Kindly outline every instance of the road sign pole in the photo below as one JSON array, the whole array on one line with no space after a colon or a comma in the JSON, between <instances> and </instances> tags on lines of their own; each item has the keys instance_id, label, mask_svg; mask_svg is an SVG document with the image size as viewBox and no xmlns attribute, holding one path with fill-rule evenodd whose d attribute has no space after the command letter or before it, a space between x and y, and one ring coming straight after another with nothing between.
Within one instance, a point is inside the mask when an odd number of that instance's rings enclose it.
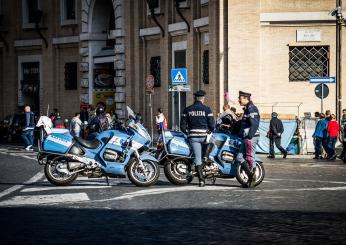
<instances>
[{"instance_id":1,"label":"road sign pole","mask_svg":"<svg viewBox=\"0 0 346 245\"><path fill-rule=\"evenodd\" d=\"M178 121L179 119L178 123L179 129L177 130L180 130L180 126L181 112L181 93L179 90L178 95Z\"/></svg>"},{"instance_id":2,"label":"road sign pole","mask_svg":"<svg viewBox=\"0 0 346 245\"><path fill-rule=\"evenodd\" d=\"M323 108L324 110L323 105L324 100L323 102L324 98L324 84L321 84L321 94L322 92L321 101L321 113L323 113Z\"/></svg>"},{"instance_id":3,"label":"road sign pole","mask_svg":"<svg viewBox=\"0 0 346 245\"><path fill-rule=\"evenodd\" d=\"M172 129L176 128L175 127L175 93L173 90L172 95Z\"/></svg>"},{"instance_id":4,"label":"road sign pole","mask_svg":"<svg viewBox=\"0 0 346 245\"><path fill-rule=\"evenodd\" d=\"M341 108L342 104L341 103L342 99L341 88L341 64L342 54L341 56L342 50L342 25L344 24L344 20L342 14L342 0L336 0L336 6L337 10L336 17L336 107L336 112L337 120L340 124L341 114Z\"/></svg>"},{"instance_id":5,"label":"road sign pole","mask_svg":"<svg viewBox=\"0 0 346 245\"><path fill-rule=\"evenodd\" d=\"M153 140L154 142L153 133L153 123L154 121L153 116L152 101L152 95L150 92L149 97L149 106L150 110L151 126L151 138L152 140L151 141L153 147Z\"/></svg>"}]
</instances>

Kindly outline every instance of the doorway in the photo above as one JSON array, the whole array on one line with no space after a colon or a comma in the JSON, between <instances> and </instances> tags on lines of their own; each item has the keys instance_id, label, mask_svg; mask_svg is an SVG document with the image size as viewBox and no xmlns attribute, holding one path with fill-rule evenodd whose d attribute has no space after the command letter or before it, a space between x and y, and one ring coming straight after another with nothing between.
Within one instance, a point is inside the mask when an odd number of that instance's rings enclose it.
<instances>
[{"instance_id":1,"label":"doorway","mask_svg":"<svg viewBox=\"0 0 346 245\"><path fill-rule=\"evenodd\" d=\"M41 83L42 76L41 71L41 55L29 55L27 56L18 56L18 79L19 77L18 86L19 90L18 91L18 106L29 105L34 113L38 115L41 113L41 90L42 90Z\"/></svg>"}]
</instances>

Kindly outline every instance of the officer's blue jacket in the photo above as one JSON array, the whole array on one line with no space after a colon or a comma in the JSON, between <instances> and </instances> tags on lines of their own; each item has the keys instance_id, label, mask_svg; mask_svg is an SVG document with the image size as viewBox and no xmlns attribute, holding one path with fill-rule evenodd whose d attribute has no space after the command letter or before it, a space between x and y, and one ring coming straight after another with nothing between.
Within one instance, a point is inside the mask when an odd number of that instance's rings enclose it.
<instances>
[{"instance_id":1,"label":"officer's blue jacket","mask_svg":"<svg viewBox=\"0 0 346 245\"><path fill-rule=\"evenodd\" d=\"M244 110L244 114L241 121L241 125L240 136L243 138L250 138L250 139L256 136L259 136L259 129L260 115L258 109L253 103L251 100L245 107Z\"/></svg>"},{"instance_id":2,"label":"officer's blue jacket","mask_svg":"<svg viewBox=\"0 0 346 245\"><path fill-rule=\"evenodd\" d=\"M199 101L196 101L194 104L184 109L181 119L181 130L185 133L187 133L189 137L205 137L208 131L213 131L215 127L215 123L214 119L213 114L210 108Z\"/></svg>"}]
</instances>

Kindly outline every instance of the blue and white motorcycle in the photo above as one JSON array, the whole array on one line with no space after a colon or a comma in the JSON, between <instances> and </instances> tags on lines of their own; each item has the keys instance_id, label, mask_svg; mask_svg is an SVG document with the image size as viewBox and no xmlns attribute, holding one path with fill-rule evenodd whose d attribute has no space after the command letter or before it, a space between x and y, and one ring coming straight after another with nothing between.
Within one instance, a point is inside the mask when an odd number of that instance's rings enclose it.
<instances>
[{"instance_id":1,"label":"blue and white motorcycle","mask_svg":"<svg viewBox=\"0 0 346 245\"><path fill-rule=\"evenodd\" d=\"M50 119L44 116L40 118L37 124L40 133L38 145L39 150L38 157L38 163L45 166L45 176L51 183L58 186L71 184L79 175L95 178L106 177L108 184L108 177L125 177L127 175L131 182L137 186L144 187L153 185L158 181L160 169L155 158L147 152L151 143L151 138L146 129L140 123L135 120L135 116L132 110L128 106L128 113L131 118L127 126L122 130L109 130L99 133L95 139L90 141L77 137L71 136L68 130L54 129Z\"/></svg>"},{"instance_id":2,"label":"blue and white motorcycle","mask_svg":"<svg viewBox=\"0 0 346 245\"><path fill-rule=\"evenodd\" d=\"M197 174L194 170L193 165L193 155L187 137L184 133L176 131L164 130L157 146L156 156L159 160L160 164L164 166L164 172L167 179L172 183L176 185L185 185L191 182ZM248 177L241 164L235 160L241 144L241 139L225 131L221 130L213 133L214 141L214 146L213 150L210 154L210 156L213 161L209 161L203 164L203 174L206 179L210 179L214 185L217 178L233 178L235 177L242 186L247 186ZM257 158L255 174L256 178L255 186L257 186L263 181L265 174L265 170L261 161Z\"/></svg>"}]
</instances>

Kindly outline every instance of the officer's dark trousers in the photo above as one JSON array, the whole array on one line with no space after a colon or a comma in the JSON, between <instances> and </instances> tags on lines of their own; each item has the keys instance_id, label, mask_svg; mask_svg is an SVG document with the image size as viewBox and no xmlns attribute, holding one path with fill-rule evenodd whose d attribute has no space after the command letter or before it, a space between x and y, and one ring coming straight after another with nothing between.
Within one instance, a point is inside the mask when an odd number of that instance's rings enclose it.
<instances>
[{"instance_id":1,"label":"officer's dark trousers","mask_svg":"<svg viewBox=\"0 0 346 245\"><path fill-rule=\"evenodd\" d=\"M274 146L274 142L276 146L280 151L280 152L284 154L285 152L286 154L286 150L281 146L281 137L272 137L268 140L270 140L270 154L271 156L275 156Z\"/></svg>"},{"instance_id":2,"label":"officer's dark trousers","mask_svg":"<svg viewBox=\"0 0 346 245\"><path fill-rule=\"evenodd\" d=\"M240 147L239 152L237 156L237 161L240 163L244 163L242 162L246 161L250 169L251 170L255 168L256 166L256 147L258 143L260 137L256 136L251 139L243 139Z\"/></svg>"}]
</instances>

